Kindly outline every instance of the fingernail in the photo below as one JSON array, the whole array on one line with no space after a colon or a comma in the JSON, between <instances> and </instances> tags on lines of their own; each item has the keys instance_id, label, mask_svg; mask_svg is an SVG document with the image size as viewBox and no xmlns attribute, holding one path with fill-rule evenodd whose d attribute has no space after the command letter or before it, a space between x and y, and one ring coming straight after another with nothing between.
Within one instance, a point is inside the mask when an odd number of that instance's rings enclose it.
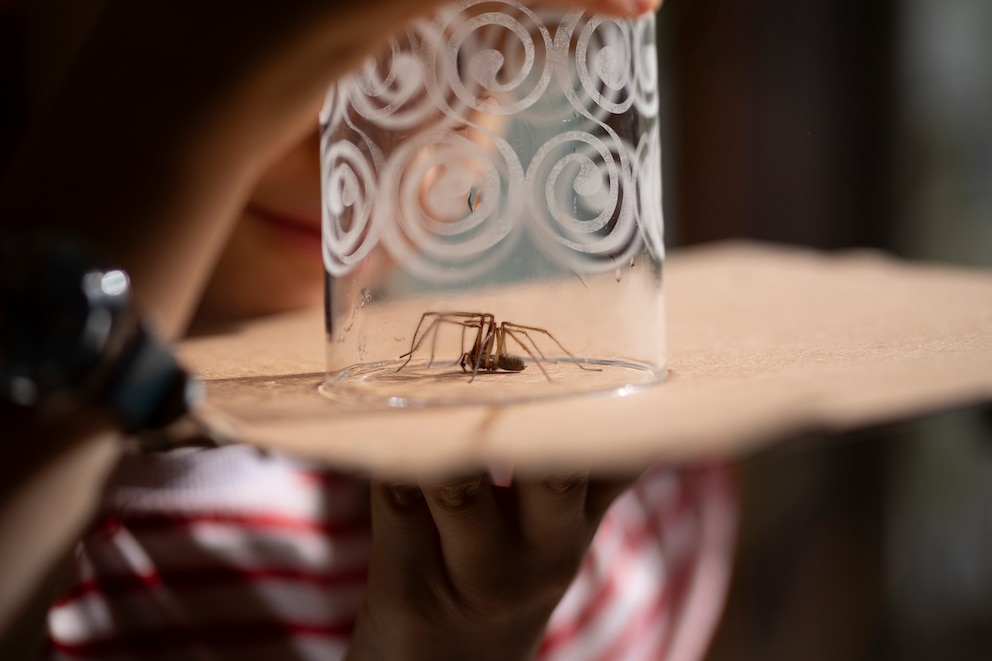
<instances>
[{"instance_id":1,"label":"fingernail","mask_svg":"<svg viewBox=\"0 0 992 661\"><path fill-rule=\"evenodd\" d=\"M489 472L490 481L494 486L501 487L508 487L512 484L513 476L513 464L495 464L490 467Z\"/></svg>"}]
</instances>

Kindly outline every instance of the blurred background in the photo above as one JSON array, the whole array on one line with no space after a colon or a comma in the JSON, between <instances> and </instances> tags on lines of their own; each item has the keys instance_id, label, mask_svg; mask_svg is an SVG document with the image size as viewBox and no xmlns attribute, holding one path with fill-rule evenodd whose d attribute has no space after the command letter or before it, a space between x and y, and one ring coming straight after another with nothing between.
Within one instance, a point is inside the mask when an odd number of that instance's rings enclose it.
<instances>
[{"instance_id":1,"label":"blurred background","mask_svg":"<svg viewBox=\"0 0 992 661\"><path fill-rule=\"evenodd\" d=\"M992 266L992 1L983 0L666 0L660 19L662 68L666 89L665 181L666 235L670 247L738 237L832 249L866 245L906 257L966 266ZM743 516L736 571L725 616L709 660L992 659L992 411L987 407L958 411L838 438L812 439L742 461L737 467L743 498Z\"/></svg>"}]
</instances>

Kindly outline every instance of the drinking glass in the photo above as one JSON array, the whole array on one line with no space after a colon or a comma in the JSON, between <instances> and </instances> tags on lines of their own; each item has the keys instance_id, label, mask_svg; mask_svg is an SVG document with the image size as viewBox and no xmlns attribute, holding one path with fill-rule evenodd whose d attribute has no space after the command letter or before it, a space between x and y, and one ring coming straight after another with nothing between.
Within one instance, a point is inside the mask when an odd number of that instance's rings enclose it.
<instances>
[{"instance_id":1,"label":"drinking glass","mask_svg":"<svg viewBox=\"0 0 992 661\"><path fill-rule=\"evenodd\" d=\"M323 207L323 252L327 282L327 376L321 392L338 400L405 407L457 404L501 404L588 393L622 395L662 380L666 366L662 265L664 260L655 17L621 20L582 11L523 5L513 0L466 0L443 6L433 17L412 22L384 50L330 89L320 116Z\"/></svg>"}]
</instances>

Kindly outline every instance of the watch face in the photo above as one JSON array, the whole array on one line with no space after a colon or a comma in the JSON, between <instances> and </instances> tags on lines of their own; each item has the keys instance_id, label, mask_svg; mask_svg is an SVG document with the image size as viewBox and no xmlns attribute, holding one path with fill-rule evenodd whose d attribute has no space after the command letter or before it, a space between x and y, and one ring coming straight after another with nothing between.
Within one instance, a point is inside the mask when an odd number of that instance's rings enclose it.
<instances>
[{"instance_id":1,"label":"watch face","mask_svg":"<svg viewBox=\"0 0 992 661\"><path fill-rule=\"evenodd\" d=\"M129 289L126 275L120 271L106 271L96 268L83 252L69 245L53 241L28 247L4 245L0 253L0 386L10 400L23 404L31 404L46 393L76 385L99 362L110 339L116 313L127 304Z\"/></svg>"}]
</instances>

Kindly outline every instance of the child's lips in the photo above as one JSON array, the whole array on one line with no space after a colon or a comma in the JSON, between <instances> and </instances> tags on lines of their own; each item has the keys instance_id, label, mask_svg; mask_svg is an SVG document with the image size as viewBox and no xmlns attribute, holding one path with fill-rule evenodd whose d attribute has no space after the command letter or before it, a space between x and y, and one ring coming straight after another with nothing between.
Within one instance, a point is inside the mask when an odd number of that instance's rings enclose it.
<instances>
[{"instance_id":1,"label":"child's lips","mask_svg":"<svg viewBox=\"0 0 992 661\"><path fill-rule=\"evenodd\" d=\"M288 241L292 242L308 252L314 252L319 255L322 247L321 224L319 216L301 214L271 209L253 204L248 207L249 213L262 221L265 225Z\"/></svg>"}]
</instances>

